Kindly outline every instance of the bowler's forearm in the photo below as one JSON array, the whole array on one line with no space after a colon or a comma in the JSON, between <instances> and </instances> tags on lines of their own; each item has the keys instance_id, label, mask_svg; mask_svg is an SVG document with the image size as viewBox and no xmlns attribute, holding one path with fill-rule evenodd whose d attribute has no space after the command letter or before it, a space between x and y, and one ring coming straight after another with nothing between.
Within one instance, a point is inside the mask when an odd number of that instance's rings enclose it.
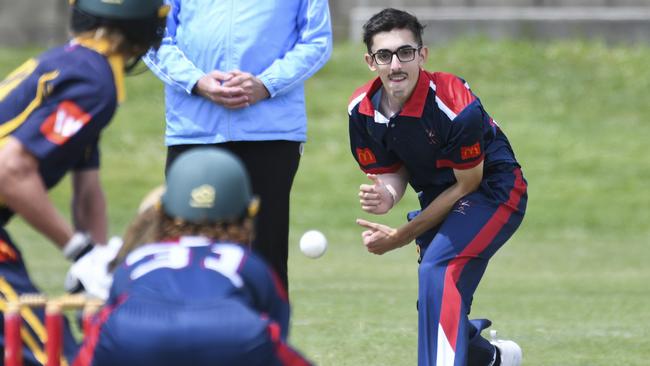
<instances>
[{"instance_id":1,"label":"bowler's forearm","mask_svg":"<svg viewBox=\"0 0 650 366\"><path fill-rule=\"evenodd\" d=\"M447 216L452 209L455 203L466 194L458 184L454 184L445 190L439 195L423 210L414 219L397 229L396 235L401 243L405 245L413 241L419 236L428 230L440 224Z\"/></svg>"}]
</instances>

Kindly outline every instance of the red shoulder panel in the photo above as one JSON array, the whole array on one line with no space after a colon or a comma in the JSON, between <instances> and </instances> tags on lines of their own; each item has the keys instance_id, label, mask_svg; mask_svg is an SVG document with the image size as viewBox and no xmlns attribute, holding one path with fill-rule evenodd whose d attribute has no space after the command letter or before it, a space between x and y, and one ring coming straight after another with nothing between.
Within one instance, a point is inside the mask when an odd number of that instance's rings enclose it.
<instances>
[{"instance_id":1,"label":"red shoulder panel","mask_svg":"<svg viewBox=\"0 0 650 366\"><path fill-rule=\"evenodd\" d=\"M433 75L433 80L436 86L436 95L448 109L457 115L476 99L470 90L468 85L456 76L452 74L440 72L435 72Z\"/></svg>"}]
</instances>

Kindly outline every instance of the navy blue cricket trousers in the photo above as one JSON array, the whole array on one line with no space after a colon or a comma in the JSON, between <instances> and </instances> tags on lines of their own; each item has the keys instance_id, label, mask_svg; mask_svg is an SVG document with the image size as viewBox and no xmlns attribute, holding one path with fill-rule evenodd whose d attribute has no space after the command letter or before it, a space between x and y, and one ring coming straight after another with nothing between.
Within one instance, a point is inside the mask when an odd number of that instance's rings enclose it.
<instances>
[{"instance_id":1,"label":"navy blue cricket trousers","mask_svg":"<svg viewBox=\"0 0 650 366\"><path fill-rule=\"evenodd\" d=\"M494 347L479 334L482 328L489 326L489 321L477 322L468 319L473 296L491 257L512 235L522 222L527 202L527 185L518 166L504 171L486 172L479 189L458 201L426 247L421 249L421 262L419 268L418 316L419 320L418 349L418 366L482 366L491 363Z\"/></svg>"}]
</instances>

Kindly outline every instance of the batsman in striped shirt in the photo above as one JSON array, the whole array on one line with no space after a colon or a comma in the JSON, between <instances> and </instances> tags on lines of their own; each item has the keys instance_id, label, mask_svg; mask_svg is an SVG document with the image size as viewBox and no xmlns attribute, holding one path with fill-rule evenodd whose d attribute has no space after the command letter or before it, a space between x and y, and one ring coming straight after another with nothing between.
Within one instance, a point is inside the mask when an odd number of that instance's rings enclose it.
<instances>
[{"instance_id":1,"label":"batsman in striped shirt","mask_svg":"<svg viewBox=\"0 0 650 366\"><path fill-rule=\"evenodd\" d=\"M68 43L51 49L25 62L0 82L0 307L4 310L8 302L16 301L21 294L40 292L28 275L23 255L5 227L12 215L20 216L35 230L56 245L70 262L74 262L93 249L93 243L107 243L106 204L99 178L100 157L99 146L100 135L111 120L120 102L124 100L124 76L148 49L160 44L168 7L160 0L125 0L119 1L71 0L71 25L73 37ZM45 365L43 310L24 309L25 320L22 343L25 365ZM50 200L47 191L59 183L71 171L73 223L68 222ZM78 348L66 324L64 357L69 361L73 358ZM4 348L5 340L0 335L0 347Z\"/></svg>"}]
</instances>

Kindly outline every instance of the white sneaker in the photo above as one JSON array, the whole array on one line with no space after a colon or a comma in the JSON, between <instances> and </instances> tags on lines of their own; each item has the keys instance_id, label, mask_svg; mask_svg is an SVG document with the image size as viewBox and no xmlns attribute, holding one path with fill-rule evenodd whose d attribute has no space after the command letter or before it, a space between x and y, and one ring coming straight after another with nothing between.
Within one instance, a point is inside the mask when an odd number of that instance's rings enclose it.
<instances>
[{"instance_id":1,"label":"white sneaker","mask_svg":"<svg viewBox=\"0 0 650 366\"><path fill-rule=\"evenodd\" d=\"M489 342L499 349L501 361L500 366L520 366L522 362L522 349L518 344L511 340L503 340L497 339L497 330L491 330L490 333L491 341Z\"/></svg>"}]
</instances>

